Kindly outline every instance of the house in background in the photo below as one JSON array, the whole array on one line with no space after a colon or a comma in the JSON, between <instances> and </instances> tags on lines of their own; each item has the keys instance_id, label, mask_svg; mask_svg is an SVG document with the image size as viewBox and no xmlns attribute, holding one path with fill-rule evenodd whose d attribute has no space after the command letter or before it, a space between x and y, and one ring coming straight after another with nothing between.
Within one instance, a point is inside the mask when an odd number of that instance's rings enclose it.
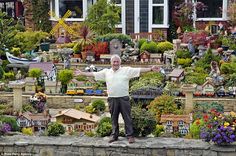
<instances>
[{"instance_id":1,"label":"house in background","mask_svg":"<svg viewBox=\"0 0 236 156\"><path fill-rule=\"evenodd\" d=\"M28 112L24 112L24 113L19 115L17 118L17 123L20 128L32 128L33 131L37 131L44 130L46 129L48 124L50 120L50 116L48 112L49 111L46 111L42 113L33 114L35 113Z\"/></svg>"},{"instance_id":2,"label":"house in background","mask_svg":"<svg viewBox=\"0 0 236 156\"><path fill-rule=\"evenodd\" d=\"M24 9L22 2L22 0L0 0L0 10L1 12L5 12L8 16L15 18L13 19L21 18L23 17Z\"/></svg>"},{"instance_id":3,"label":"house in background","mask_svg":"<svg viewBox=\"0 0 236 156\"><path fill-rule=\"evenodd\" d=\"M96 124L100 119L100 117L93 114L91 114L76 110L77 109L65 109L67 110L59 111L59 113L55 115L56 121L62 123L68 133L75 132L81 132L94 130L96 128Z\"/></svg>"},{"instance_id":4,"label":"house in background","mask_svg":"<svg viewBox=\"0 0 236 156\"><path fill-rule=\"evenodd\" d=\"M191 115L175 115L171 114L173 115L161 115L161 121L160 121L164 127L166 133L174 133L178 132L182 135L186 135L189 131L190 125L192 119Z\"/></svg>"}]
</instances>

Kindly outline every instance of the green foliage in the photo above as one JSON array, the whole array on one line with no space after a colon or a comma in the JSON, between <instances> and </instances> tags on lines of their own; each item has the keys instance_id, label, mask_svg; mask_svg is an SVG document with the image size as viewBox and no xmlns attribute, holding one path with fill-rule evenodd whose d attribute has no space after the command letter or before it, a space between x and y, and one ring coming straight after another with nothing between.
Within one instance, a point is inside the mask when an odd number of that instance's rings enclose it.
<instances>
[{"instance_id":1,"label":"green foliage","mask_svg":"<svg viewBox=\"0 0 236 156\"><path fill-rule=\"evenodd\" d=\"M35 112L37 111L33 108L32 104L23 104L22 107L22 112Z\"/></svg>"},{"instance_id":2,"label":"green foliage","mask_svg":"<svg viewBox=\"0 0 236 156\"><path fill-rule=\"evenodd\" d=\"M107 117L105 117L101 119L98 125L98 127L96 131L98 135L99 136L103 137L108 136L112 133L112 127L111 118Z\"/></svg>"},{"instance_id":3,"label":"green foliage","mask_svg":"<svg viewBox=\"0 0 236 156\"><path fill-rule=\"evenodd\" d=\"M109 33L111 34L107 34L102 36L95 37L97 38L94 40L101 41L109 42L113 39L118 39L121 43L131 45L133 44L131 40L131 37L127 35L119 33Z\"/></svg>"},{"instance_id":4,"label":"green foliage","mask_svg":"<svg viewBox=\"0 0 236 156\"><path fill-rule=\"evenodd\" d=\"M184 81L185 83L194 84L202 85L205 81L208 76L207 72L201 67L195 67L197 68L192 69L194 68L187 68L185 77Z\"/></svg>"},{"instance_id":5,"label":"green foliage","mask_svg":"<svg viewBox=\"0 0 236 156\"><path fill-rule=\"evenodd\" d=\"M75 45L74 43L73 49L73 52L76 54L80 54L82 49L81 47L81 43L80 45L78 41Z\"/></svg>"},{"instance_id":6,"label":"green foliage","mask_svg":"<svg viewBox=\"0 0 236 156\"><path fill-rule=\"evenodd\" d=\"M88 13L85 22L91 29L99 35L102 35L115 32L115 27L120 21L121 20L119 16L120 12L121 11L119 7L111 3L107 2L107 0L99 0L88 9Z\"/></svg>"},{"instance_id":7,"label":"green foliage","mask_svg":"<svg viewBox=\"0 0 236 156\"><path fill-rule=\"evenodd\" d=\"M236 86L236 73L234 73L229 76L229 80L227 81L226 86Z\"/></svg>"},{"instance_id":8,"label":"green foliage","mask_svg":"<svg viewBox=\"0 0 236 156\"><path fill-rule=\"evenodd\" d=\"M193 139L200 139L200 131L201 129L204 125L204 121L201 119L197 119L197 121L196 119L190 127L190 132L189 132Z\"/></svg>"},{"instance_id":9,"label":"green foliage","mask_svg":"<svg viewBox=\"0 0 236 156\"><path fill-rule=\"evenodd\" d=\"M177 60L177 64L181 65L183 68L191 66L192 60L189 58L184 59L186 58L178 58Z\"/></svg>"},{"instance_id":10,"label":"green foliage","mask_svg":"<svg viewBox=\"0 0 236 156\"><path fill-rule=\"evenodd\" d=\"M86 113L91 113L91 114L95 112L95 108L92 107L94 106L88 105L90 106L85 106L85 109Z\"/></svg>"},{"instance_id":11,"label":"green foliage","mask_svg":"<svg viewBox=\"0 0 236 156\"><path fill-rule=\"evenodd\" d=\"M0 65L0 78L1 80L4 76L4 71L2 67Z\"/></svg>"},{"instance_id":12,"label":"green foliage","mask_svg":"<svg viewBox=\"0 0 236 156\"><path fill-rule=\"evenodd\" d=\"M131 112L132 119L133 123L134 135L137 136L146 136L152 133L154 130L156 126L156 122L155 117L153 114L146 110L139 107L132 107Z\"/></svg>"},{"instance_id":13,"label":"green foliage","mask_svg":"<svg viewBox=\"0 0 236 156\"><path fill-rule=\"evenodd\" d=\"M0 119L0 120L2 123L6 123L10 125L12 129L12 131L19 131L19 126L17 124L16 118L12 117L6 117L2 116Z\"/></svg>"},{"instance_id":14,"label":"green foliage","mask_svg":"<svg viewBox=\"0 0 236 156\"><path fill-rule=\"evenodd\" d=\"M236 72L236 63L223 63L220 67L220 71L224 74L232 74Z\"/></svg>"},{"instance_id":15,"label":"green foliage","mask_svg":"<svg viewBox=\"0 0 236 156\"><path fill-rule=\"evenodd\" d=\"M201 67L205 69L204 70L210 71L210 65L212 61L214 61L219 62L220 58L220 56L217 56L213 54L211 49L208 49L207 51L202 58L195 63L196 68L197 67Z\"/></svg>"},{"instance_id":16,"label":"green foliage","mask_svg":"<svg viewBox=\"0 0 236 156\"><path fill-rule=\"evenodd\" d=\"M191 58L191 53L187 50L177 50L176 53L177 58Z\"/></svg>"},{"instance_id":17,"label":"green foliage","mask_svg":"<svg viewBox=\"0 0 236 156\"><path fill-rule=\"evenodd\" d=\"M15 76L13 72L6 72L8 73L4 73L4 79L6 80L13 81L15 78Z\"/></svg>"},{"instance_id":18,"label":"green foliage","mask_svg":"<svg viewBox=\"0 0 236 156\"><path fill-rule=\"evenodd\" d=\"M173 44L171 42L167 41L163 42L159 42L157 45L158 54L159 53L164 53L166 51L174 49L173 48Z\"/></svg>"},{"instance_id":19,"label":"green foliage","mask_svg":"<svg viewBox=\"0 0 236 156\"><path fill-rule=\"evenodd\" d=\"M157 137L161 135L164 131L164 126L162 125L156 125L156 127L153 133L154 136Z\"/></svg>"},{"instance_id":20,"label":"green foliage","mask_svg":"<svg viewBox=\"0 0 236 156\"><path fill-rule=\"evenodd\" d=\"M143 44L144 43L148 40L144 38L143 38L139 40L138 41L138 48L140 49Z\"/></svg>"},{"instance_id":21,"label":"green foliage","mask_svg":"<svg viewBox=\"0 0 236 156\"><path fill-rule=\"evenodd\" d=\"M85 135L89 137L94 137L95 135L95 133L91 131L85 131Z\"/></svg>"},{"instance_id":22,"label":"green foliage","mask_svg":"<svg viewBox=\"0 0 236 156\"><path fill-rule=\"evenodd\" d=\"M60 70L60 71L58 75L58 80L62 82L61 83L64 85L67 85L70 81L71 80L73 79L73 71L72 70L64 69L65 70Z\"/></svg>"},{"instance_id":23,"label":"green foliage","mask_svg":"<svg viewBox=\"0 0 236 156\"><path fill-rule=\"evenodd\" d=\"M7 17L6 13L0 11L0 56L3 55L5 55L6 48L9 49L11 49L13 47L16 42L14 38L15 34L16 36L17 30L15 26L14 19L12 18Z\"/></svg>"},{"instance_id":24,"label":"green foliage","mask_svg":"<svg viewBox=\"0 0 236 156\"><path fill-rule=\"evenodd\" d=\"M49 20L50 18L48 13L50 10L50 5L49 5L50 3L46 0L32 0L32 4L33 8L32 10L33 16L33 20L35 24L36 28L36 30L41 30L46 32L50 32L52 28L51 21Z\"/></svg>"},{"instance_id":25,"label":"green foliage","mask_svg":"<svg viewBox=\"0 0 236 156\"><path fill-rule=\"evenodd\" d=\"M142 89L147 88L153 87L157 87L162 85L162 82L164 78L162 74L155 72L150 72L142 74L138 80L135 80L130 83L130 92L132 92L142 88Z\"/></svg>"},{"instance_id":26,"label":"green foliage","mask_svg":"<svg viewBox=\"0 0 236 156\"><path fill-rule=\"evenodd\" d=\"M76 80L79 81L86 81L87 79L87 77L82 75L80 75L76 77Z\"/></svg>"},{"instance_id":27,"label":"green foliage","mask_svg":"<svg viewBox=\"0 0 236 156\"><path fill-rule=\"evenodd\" d=\"M158 123L159 123L161 115L164 114L176 114L177 107L175 102L175 98L172 96L167 95L163 95L159 97L157 97L147 106L148 110L156 115L156 119Z\"/></svg>"},{"instance_id":28,"label":"green foliage","mask_svg":"<svg viewBox=\"0 0 236 156\"><path fill-rule=\"evenodd\" d=\"M42 74L42 70L39 68L33 68L29 70L29 76L35 78L39 78Z\"/></svg>"},{"instance_id":29,"label":"green foliage","mask_svg":"<svg viewBox=\"0 0 236 156\"><path fill-rule=\"evenodd\" d=\"M48 136L58 136L65 133L65 129L62 124L55 122L54 123L50 123L48 126L48 131L47 129L48 133Z\"/></svg>"},{"instance_id":30,"label":"green foliage","mask_svg":"<svg viewBox=\"0 0 236 156\"><path fill-rule=\"evenodd\" d=\"M151 53L157 53L158 51L157 44L153 41L149 41L151 42L144 42L142 45L140 50L142 51L140 52L147 51Z\"/></svg>"},{"instance_id":31,"label":"green foliage","mask_svg":"<svg viewBox=\"0 0 236 156\"><path fill-rule=\"evenodd\" d=\"M27 31L23 32L18 32L15 36L14 38L16 41L15 47L19 47L23 52L34 50L38 45L39 47L40 42L48 37L49 35L48 33L40 31Z\"/></svg>"},{"instance_id":32,"label":"green foliage","mask_svg":"<svg viewBox=\"0 0 236 156\"><path fill-rule=\"evenodd\" d=\"M102 100L96 100L92 102L92 106L95 110L96 111L104 111L106 107L105 104L106 103Z\"/></svg>"},{"instance_id":33,"label":"green foliage","mask_svg":"<svg viewBox=\"0 0 236 156\"><path fill-rule=\"evenodd\" d=\"M33 131L32 128L22 128L22 132L23 134L32 136L33 135Z\"/></svg>"}]
</instances>

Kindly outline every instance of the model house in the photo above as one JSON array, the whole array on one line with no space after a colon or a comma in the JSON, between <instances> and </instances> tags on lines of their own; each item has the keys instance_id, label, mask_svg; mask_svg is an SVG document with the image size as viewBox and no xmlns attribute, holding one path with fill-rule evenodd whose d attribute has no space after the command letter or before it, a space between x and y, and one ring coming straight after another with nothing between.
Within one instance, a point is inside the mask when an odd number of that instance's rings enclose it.
<instances>
[{"instance_id":1,"label":"model house","mask_svg":"<svg viewBox=\"0 0 236 156\"><path fill-rule=\"evenodd\" d=\"M168 75L171 81L179 82L184 79L184 70L182 69L175 69Z\"/></svg>"},{"instance_id":2,"label":"model house","mask_svg":"<svg viewBox=\"0 0 236 156\"><path fill-rule=\"evenodd\" d=\"M91 114L80 111L73 109L65 109L67 110L59 111L59 113L55 115L56 121L62 123L68 133L76 131L81 132L94 130L96 126L96 123L99 121L100 117L93 114Z\"/></svg>"},{"instance_id":3,"label":"model house","mask_svg":"<svg viewBox=\"0 0 236 156\"><path fill-rule=\"evenodd\" d=\"M53 93L59 93L61 88L61 82L51 81L46 80L45 82L44 80L45 92L46 94Z\"/></svg>"},{"instance_id":4,"label":"model house","mask_svg":"<svg viewBox=\"0 0 236 156\"><path fill-rule=\"evenodd\" d=\"M30 112L24 112L24 113L19 115L17 118L17 124L18 124L20 128L25 128L25 127L29 128L29 127L33 129L35 131L45 130L46 129L48 124L50 120L50 116L46 110L45 112L41 113L34 114Z\"/></svg>"},{"instance_id":5,"label":"model house","mask_svg":"<svg viewBox=\"0 0 236 156\"><path fill-rule=\"evenodd\" d=\"M140 61L143 63L149 62L150 58L150 53L146 51L142 52L141 51L140 57Z\"/></svg>"},{"instance_id":6,"label":"model house","mask_svg":"<svg viewBox=\"0 0 236 156\"><path fill-rule=\"evenodd\" d=\"M189 115L176 115L170 114L172 115L161 115L161 121L160 121L164 127L166 133L169 133L178 132L183 135L186 135L189 131L191 120L191 116Z\"/></svg>"}]
</instances>

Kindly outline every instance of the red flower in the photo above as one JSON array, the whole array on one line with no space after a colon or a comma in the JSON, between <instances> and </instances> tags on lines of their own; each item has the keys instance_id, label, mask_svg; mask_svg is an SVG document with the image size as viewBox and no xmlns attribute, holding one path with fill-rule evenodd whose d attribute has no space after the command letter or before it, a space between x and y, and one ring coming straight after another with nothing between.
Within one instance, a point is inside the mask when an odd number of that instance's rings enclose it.
<instances>
[{"instance_id":1,"label":"red flower","mask_svg":"<svg viewBox=\"0 0 236 156\"><path fill-rule=\"evenodd\" d=\"M207 122L209 118L209 117L206 113L203 117L204 121Z\"/></svg>"},{"instance_id":2,"label":"red flower","mask_svg":"<svg viewBox=\"0 0 236 156\"><path fill-rule=\"evenodd\" d=\"M198 118L196 121L196 125L200 125L200 120Z\"/></svg>"},{"instance_id":3,"label":"red flower","mask_svg":"<svg viewBox=\"0 0 236 156\"><path fill-rule=\"evenodd\" d=\"M208 124L207 126L208 128L212 128L212 125Z\"/></svg>"}]
</instances>

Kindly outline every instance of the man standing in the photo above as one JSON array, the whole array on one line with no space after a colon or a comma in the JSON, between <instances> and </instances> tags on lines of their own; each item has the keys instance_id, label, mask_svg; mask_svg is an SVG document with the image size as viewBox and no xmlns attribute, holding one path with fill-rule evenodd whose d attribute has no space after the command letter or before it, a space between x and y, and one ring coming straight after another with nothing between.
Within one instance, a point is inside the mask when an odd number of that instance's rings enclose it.
<instances>
[{"instance_id":1,"label":"man standing","mask_svg":"<svg viewBox=\"0 0 236 156\"><path fill-rule=\"evenodd\" d=\"M111 143L118 140L119 130L119 126L118 122L119 114L121 113L125 123L125 129L126 135L128 138L128 142L130 143L134 143L135 141L133 135L133 128L131 114L131 108L129 96L129 80L132 78L141 76L140 75L140 73L152 71L160 71L159 67L155 66L153 66L150 68L137 68L125 67L121 67L121 60L119 56L117 55L112 55L111 58L111 68L109 69L104 69L98 72L83 72L79 70L76 71L75 74L78 75L92 76L97 80L102 80L106 82L108 97L109 110L110 110L112 122L112 136L110 140L109 139L109 143Z\"/></svg>"}]
</instances>

